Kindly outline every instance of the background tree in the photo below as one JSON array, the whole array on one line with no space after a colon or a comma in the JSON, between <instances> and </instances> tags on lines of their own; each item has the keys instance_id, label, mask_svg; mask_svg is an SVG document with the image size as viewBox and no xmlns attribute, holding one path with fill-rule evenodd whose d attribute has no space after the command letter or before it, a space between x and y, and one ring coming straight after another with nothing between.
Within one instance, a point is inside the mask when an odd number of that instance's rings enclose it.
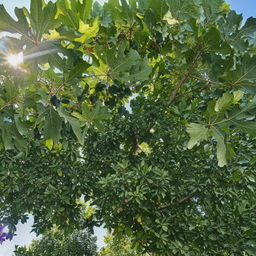
<instances>
[{"instance_id":1,"label":"background tree","mask_svg":"<svg viewBox=\"0 0 256 256\"><path fill-rule=\"evenodd\" d=\"M255 210L255 115L256 111L255 90L256 67L255 63L256 21L251 17L242 25L242 16L232 12L224 1L196 0L110 0L102 6L91 1L59 0L55 3L41 1L31 1L30 9L16 9L17 20L12 19L0 5L0 31L11 32L2 41L2 51L0 99L0 143L1 147L0 188L0 215L2 223L9 225L10 232L14 231L18 220L26 221L28 212L35 216L34 230L40 234L55 224L70 232L78 226L81 206L76 199L92 200L96 213L87 220L87 225L104 224L115 232L117 238L131 235L134 247L161 255L255 255L256 219ZM20 34L15 39L13 33Z\"/></svg>"},{"instance_id":2,"label":"background tree","mask_svg":"<svg viewBox=\"0 0 256 256\"><path fill-rule=\"evenodd\" d=\"M66 237L63 232L58 230L50 230L38 240L33 240L31 245L28 248L24 247L16 247L15 254L15 256L34 256L32 255L45 256L51 255L54 256L68 256L72 255L81 256L96 256L97 254L96 237L93 237L88 231L84 230L76 231Z\"/></svg>"}]
</instances>

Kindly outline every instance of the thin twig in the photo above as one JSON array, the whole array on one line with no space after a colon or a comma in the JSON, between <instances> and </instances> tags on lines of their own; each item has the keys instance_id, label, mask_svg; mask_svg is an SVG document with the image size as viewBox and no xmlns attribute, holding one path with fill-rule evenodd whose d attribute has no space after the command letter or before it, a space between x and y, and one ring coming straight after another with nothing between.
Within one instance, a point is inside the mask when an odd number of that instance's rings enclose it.
<instances>
[{"instance_id":1,"label":"thin twig","mask_svg":"<svg viewBox=\"0 0 256 256\"><path fill-rule=\"evenodd\" d=\"M175 202L165 205L160 206L158 209L160 210L165 209L171 206L178 205L186 202L192 198L194 195L195 197L196 191L194 191L185 197Z\"/></svg>"},{"instance_id":2,"label":"thin twig","mask_svg":"<svg viewBox=\"0 0 256 256\"><path fill-rule=\"evenodd\" d=\"M214 84L224 86L224 84L220 82L209 80L199 77L192 75L191 76L191 77L201 81L205 82L209 84Z\"/></svg>"},{"instance_id":3,"label":"thin twig","mask_svg":"<svg viewBox=\"0 0 256 256\"><path fill-rule=\"evenodd\" d=\"M199 58L200 58L202 52L200 51L202 50L198 50L198 51L192 62L188 71L185 75L181 80L178 85L175 89L170 98L168 102L168 106L172 104L172 103L175 99L177 94L183 85L191 75L191 74L195 67Z\"/></svg>"}]
</instances>

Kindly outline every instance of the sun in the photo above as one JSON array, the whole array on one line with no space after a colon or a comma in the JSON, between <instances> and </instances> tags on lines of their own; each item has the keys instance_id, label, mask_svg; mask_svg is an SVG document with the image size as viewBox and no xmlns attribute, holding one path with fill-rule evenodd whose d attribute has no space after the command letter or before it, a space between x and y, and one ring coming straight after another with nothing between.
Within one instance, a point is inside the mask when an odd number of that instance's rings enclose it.
<instances>
[{"instance_id":1,"label":"sun","mask_svg":"<svg viewBox=\"0 0 256 256\"><path fill-rule=\"evenodd\" d=\"M12 67L16 68L22 63L23 63L24 60L23 53L21 52L17 54L12 54L8 56L7 57L7 61Z\"/></svg>"}]
</instances>

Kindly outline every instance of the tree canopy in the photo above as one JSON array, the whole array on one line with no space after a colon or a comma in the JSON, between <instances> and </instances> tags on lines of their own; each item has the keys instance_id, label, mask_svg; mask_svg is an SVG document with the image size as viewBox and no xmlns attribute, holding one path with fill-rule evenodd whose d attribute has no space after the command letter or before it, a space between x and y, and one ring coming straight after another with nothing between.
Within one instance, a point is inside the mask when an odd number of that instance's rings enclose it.
<instances>
[{"instance_id":1,"label":"tree canopy","mask_svg":"<svg viewBox=\"0 0 256 256\"><path fill-rule=\"evenodd\" d=\"M15 252L15 256L32 256L36 255L41 256L69 256L73 255L80 256L96 256L97 254L96 237L92 237L90 233L85 230L78 230L67 236L65 236L63 232L58 230L49 230L44 236L37 240L33 240L31 245L27 248L26 246L20 247L16 247Z\"/></svg>"},{"instance_id":2,"label":"tree canopy","mask_svg":"<svg viewBox=\"0 0 256 256\"><path fill-rule=\"evenodd\" d=\"M13 19L0 4L0 31L6 32L0 43L1 50L0 89L0 222L8 225L11 233L20 219L24 223L29 213L33 214L35 219L33 229L40 234L55 225L70 232L79 225L81 199L92 202L96 212L87 220L87 227L103 224L114 232L117 238L126 235L132 237L133 246L142 252L152 252L158 255L186 255L190 256L207 255L256 255L255 173L254 169L256 158L255 140L256 114L255 84L256 76L256 19L252 17L245 21L222 0L109 0L103 6L91 0L58 0L54 2L32 1L29 10L25 8L15 8L16 19Z\"/></svg>"}]
</instances>

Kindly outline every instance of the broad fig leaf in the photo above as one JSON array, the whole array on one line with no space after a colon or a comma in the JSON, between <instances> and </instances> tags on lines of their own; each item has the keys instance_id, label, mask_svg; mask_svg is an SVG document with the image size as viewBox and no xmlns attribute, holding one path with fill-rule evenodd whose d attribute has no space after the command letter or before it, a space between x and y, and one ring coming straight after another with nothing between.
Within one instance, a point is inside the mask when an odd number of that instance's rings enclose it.
<instances>
[{"instance_id":1,"label":"broad fig leaf","mask_svg":"<svg viewBox=\"0 0 256 256\"><path fill-rule=\"evenodd\" d=\"M229 84L233 86L240 87L250 85L255 85L256 75L256 57L251 57L248 53L241 58L241 60L239 64L238 63L235 70L233 70L226 72L222 78Z\"/></svg>"},{"instance_id":2,"label":"broad fig leaf","mask_svg":"<svg viewBox=\"0 0 256 256\"><path fill-rule=\"evenodd\" d=\"M188 149L192 149L195 145L200 143L201 141L206 140L209 136L209 129L208 129L203 125L194 123L190 123L187 127L187 131L189 134L190 135L190 139L188 143Z\"/></svg>"},{"instance_id":3,"label":"broad fig leaf","mask_svg":"<svg viewBox=\"0 0 256 256\"><path fill-rule=\"evenodd\" d=\"M248 43L252 45L256 45L256 33L255 35L256 27L256 19L251 17L247 19L247 20L243 27L238 29L233 35L227 35L228 39L229 42L238 50L242 52L246 52L248 48Z\"/></svg>"},{"instance_id":4,"label":"broad fig leaf","mask_svg":"<svg viewBox=\"0 0 256 256\"><path fill-rule=\"evenodd\" d=\"M16 16L18 12L18 15L20 19L17 21L14 20L7 12L4 6L2 5L0 5L0 31L4 31L14 33L18 33L22 35L26 35L28 30L28 25L26 21L26 19L24 19L24 15L22 9L16 9Z\"/></svg>"},{"instance_id":5,"label":"broad fig leaf","mask_svg":"<svg viewBox=\"0 0 256 256\"><path fill-rule=\"evenodd\" d=\"M203 42L204 46L208 52L215 52L226 53L226 54L231 52L231 48L229 44L222 40L221 35L219 30L215 28L211 28L208 32L203 35Z\"/></svg>"},{"instance_id":6,"label":"broad fig leaf","mask_svg":"<svg viewBox=\"0 0 256 256\"><path fill-rule=\"evenodd\" d=\"M4 147L7 150L11 150L16 149L20 151L25 152L27 148L27 143L25 139L26 138L23 138L17 129L13 121L9 120L3 121L2 122L3 118L0 123L0 127L2 140Z\"/></svg>"},{"instance_id":7,"label":"broad fig leaf","mask_svg":"<svg viewBox=\"0 0 256 256\"><path fill-rule=\"evenodd\" d=\"M78 2L78 10L80 10L80 18L83 22L84 21L88 20L92 8L93 0L83 0L82 3Z\"/></svg>"},{"instance_id":8,"label":"broad fig leaf","mask_svg":"<svg viewBox=\"0 0 256 256\"><path fill-rule=\"evenodd\" d=\"M225 9L223 9L224 0L216 0L212 1L206 0L202 0L202 6L204 11L205 21L207 24L211 24L219 20L221 16L222 13L227 12Z\"/></svg>"},{"instance_id":9,"label":"broad fig leaf","mask_svg":"<svg viewBox=\"0 0 256 256\"><path fill-rule=\"evenodd\" d=\"M242 131L243 132L250 134L254 136L256 135L256 122L254 121L243 121L237 120L233 120L232 119L231 124L236 126L237 128L238 129Z\"/></svg>"},{"instance_id":10,"label":"broad fig leaf","mask_svg":"<svg viewBox=\"0 0 256 256\"><path fill-rule=\"evenodd\" d=\"M170 8L170 11L172 19L183 20L185 20L191 18L197 19L200 15L200 10L198 6L194 0L168 0L167 2ZM171 21L172 22L175 20Z\"/></svg>"},{"instance_id":11,"label":"broad fig leaf","mask_svg":"<svg viewBox=\"0 0 256 256\"><path fill-rule=\"evenodd\" d=\"M103 126L101 122L103 120L105 120L111 118L112 115L109 112L107 107L103 106L98 102L97 102L95 106L91 108L90 108L85 104L82 105L82 114L81 114L77 112L73 112L72 115L80 120L83 124L84 125L94 125L101 131L103 130Z\"/></svg>"},{"instance_id":12,"label":"broad fig leaf","mask_svg":"<svg viewBox=\"0 0 256 256\"><path fill-rule=\"evenodd\" d=\"M75 41L79 42L84 43L90 39L96 36L96 35L99 30L99 20L97 19L95 19L92 25L93 26L89 26L89 24L85 24L82 20L80 20L79 25L79 32L83 35L79 38L76 38Z\"/></svg>"},{"instance_id":13,"label":"broad fig leaf","mask_svg":"<svg viewBox=\"0 0 256 256\"><path fill-rule=\"evenodd\" d=\"M218 112L226 109L232 104L232 100L233 100L231 95L228 93L224 93L221 98L218 99L215 106L215 111Z\"/></svg>"},{"instance_id":14,"label":"broad fig leaf","mask_svg":"<svg viewBox=\"0 0 256 256\"><path fill-rule=\"evenodd\" d=\"M217 141L217 153L218 165L221 167L225 166L227 163L226 155L227 151L227 149L225 143L225 138L221 131L217 128L216 127L212 127L211 130L213 135Z\"/></svg>"},{"instance_id":15,"label":"broad fig leaf","mask_svg":"<svg viewBox=\"0 0 256 256\"><path fill-rule=\"evenodd\" d=\"M80 18L79 17L79 13L75 12L77 11L77 1L69 1L71 0L65 1L59 0L58 2L57 0L58 14L58 19L64 24L69 27L74 29L78 29L79 27L79 22Z\"/></svg>"},{"instance_id":16,"label":"broad fig leaf","mask_svg":"<svg viewBox=\"0 0 256 256\"><path fill-rule=\"evenodd\" d=\"M84 61L79 61L81 62L78 62L75 66L67 75L67 77L65 81L66 83L70 83L72 80L77 79L81 79L82 75L90 66L90 64L88 64L88 63Z\"/></svg>"},{"instance_id":17,"label":"broad fig leaf","mask_svg":"<svg viewBox=\"0 0 256 256\"><path fill-rule=\"evenodd\" d=\"M29 19L32 30L32 32L34 36L34 40L36 40L36 42L40 42L42 37L44 33L47 33L50 29L54 29L58 24L58 22L55 18L57 12L57 8L55 3L49 2L45 4L44 0L39 0L35 1L31 1L30 9L30 13L26 8L24 8L24 12L28 18Z\"/></svg>"},{"instance_id":18,"label":"broad fig leaf","mask_svg":"<svg viewBox=\"0 0 256 256\"><path fill-rule=\"evenodd\" d=\"M120 81L125 82L144 81L148 79L152 69L148 64L148 58L142 58L137 51L132 49L127 53L125 53L126 46L124 42L119 48L115 55L115 49L108 49L100 47L97 48L97 52L99 56L110 68L109 72L111 77Z\"/></svg>"},{"instance_id":19,"label":"broad fig leaf","mask_svg":"<svg viewBox=\"0 0 256 256\"><path fill-rule=\"evenodd\" d=\"M58 143L61 135L60 135L62 124L62 120L58 113L51 107L49 107L45 113L44 133L44 138L45 140L50 139L52 139L54 143Z\"/></svg>"},{"instance_id":20,"label":"broad fig leaf","mask_svg":"<svg viewBox=\"0 0 256 256\"><path fill-rule=\"evenodd\" d=\"M221 31L222 31L221 35L225 41L229 42L232 45L238 49L244 48L244 41L239 38L238 37L239 42L236 40L233 39L240 33L240 26L243 19L242 15L238 15L235 11L231 11L228 15L226 21L225 19L221 19L219 22L219 26Z\"/></svg>"},{"instance_id":21,"label":"broad fig leaf","mask_svg":"<svg viewBox=\"0 0 256 256\"><path fill-rule=\"evenodd\" d=\"M243 91L239 90L238 90L233 93L234 100L233 98L233 103L236 104L242 99L244 95Z\"/></svg>"},{"instance_id":22,"label":"broad fig leaf","mask_svg":"<svg viewBox=\"0 0 256 256\"><path fill-rule=\"evenodd\" d=\"M71 116L64 108L61 107L57 110L59 114L63 119L64 117L65 122L67 122L71 125L72 129L78 140L81 145L85 144L84 143L84 135L81 130L80 123L80 121L76 118Z\"/></svg>"}]
</instances>

